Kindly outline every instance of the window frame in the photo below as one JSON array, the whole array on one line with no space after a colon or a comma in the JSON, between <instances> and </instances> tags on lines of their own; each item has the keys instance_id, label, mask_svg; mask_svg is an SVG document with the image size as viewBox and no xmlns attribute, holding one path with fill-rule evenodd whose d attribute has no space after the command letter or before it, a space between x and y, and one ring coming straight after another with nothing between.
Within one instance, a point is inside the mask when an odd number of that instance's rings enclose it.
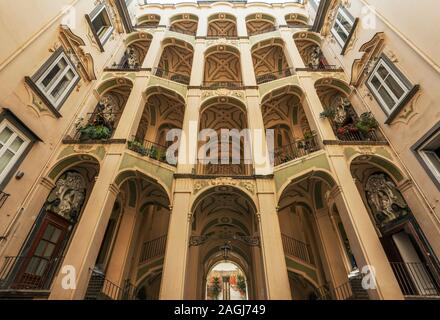
<instances>
[{"instance_id":1,"label":"window frame","mask_svg":"<svg viewBox=\"0 0 440 320\"><path fill-rule=\"evenodd\" d=\"M105 52L104 46L108 41L113 33L115 28L114 28L112 20L106 5L104 4L99 4L90 14L86 14L85 16L90 28L97 43L99 47L101 52ZM109 26L107 31L100 37L98 34L93 23L96 18L101 14L104 12L105 11L109 21Z\"/></svg>"},{"instance_id":2,"label":"window frame","mask_svg":"<svg viewBox=\"0 0 440 320\"><path fill-rule=\"evenodd\" d=\"M440 191L440 169L436 167L436 165L432 163L432 159L429 158L425 153L433 151L429 149L429 145L433 143L435 140L439 140L440 144L440 122L439 122L432 128L420 139L411 147L411 151L414 153L417 159L433 182ZM440 157L436 156L440 166Z\"/></svg>"},{"instance_id":3,"label":"window frame","mask_svg":"<svg viewBox=\"0 0 440 320\"><path fill-rule=\"evenodd\" d=\"M353 31L355 27L355 23L356 19L341 5L338 9L336 14L334 20L331 30L331 32L334 37L338 43L343 49L347 43L349 42ZM339 13L340 14L350 23L351 23L351 28L349 31L339 22L338 17ZM344 29L344 30L347 34L347 40L345 41L341 38L335 28L335 27L338 24L339 27Z\"/></svg>"},{"instance_id":4,"label":"window frame","mask_svg":"<svg viewBox=\"0 0 440 320\"><path fill-rule=\"evenodd\" d=\"M34 143L38 141L43 141L34 133L19 119L7 108L3 108L2 112L0 114L0 133L6 122L9 124L9 128L15 128L12 131L24 141L27 142L24 148L22 145L19 156L17 156L12 165L8 165L9 168L0 174L0 190L4 190L4 189L11 179L15 174L21 164L25 159L27 155L33 147Z\"/></svg>"},{"instance_id":5,"label":"window frame","mask_svg":"<svg viewBox=\"0 0 440 320\"><path fill-rule=\"evenodd\" d=\"M385 54L381 54L373 69L368 76L365 84L387 117L385 124L390 124L403 107L415 94L420 89L419 85L413 85L408 79L395 65ZM383 80L383 79L377 72L382 65L388 72L388 76L392 76L396 82L404 92L404 93L395 103L392 107L388 106L385 101L374 86L372 80L375 76L381 83L382 87L384 87L387 92L396 98L389 87Z\"/></svg>"}]
</instances>

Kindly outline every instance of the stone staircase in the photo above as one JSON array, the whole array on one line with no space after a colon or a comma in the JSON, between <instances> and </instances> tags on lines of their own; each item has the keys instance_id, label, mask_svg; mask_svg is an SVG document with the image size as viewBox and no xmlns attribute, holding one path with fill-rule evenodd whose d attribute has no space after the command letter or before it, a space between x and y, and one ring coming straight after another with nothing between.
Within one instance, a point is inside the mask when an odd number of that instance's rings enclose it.
<instances>
[{"instance_id":1,"label":"stone staircase","mask_svg":"<svg viewBox=\"0 0 440 320\"><path fill-rule=\"evenodd\" d=\"M352 297L348 300L369 300L369 296L367 290L365 290L362 286L362 278L360 277L354 277L349 280L350 287L351 285Z\"/></svg>"}]
</instances>

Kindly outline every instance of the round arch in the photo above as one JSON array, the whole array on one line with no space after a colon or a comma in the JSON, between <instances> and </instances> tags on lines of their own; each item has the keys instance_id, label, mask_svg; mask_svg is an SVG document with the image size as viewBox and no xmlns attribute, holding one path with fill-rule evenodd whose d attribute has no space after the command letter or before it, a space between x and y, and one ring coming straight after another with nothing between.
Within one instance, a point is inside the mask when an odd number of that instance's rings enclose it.
<instances>
[{"instance_id":1,"label":"round arch","mask_svg":"<svg viewBox=\"0 0 440 320\"><path fill-rule=\"evenodd\" d=\"M57 163L53 165L46 176L52 181L56 181L65 171L75 166L77 166L83 163L91 163L96 164L100 169L100 160L93 155L87 154L77 154L73 155L69 155L57 161Z\"/></svg>"}]
</instances>

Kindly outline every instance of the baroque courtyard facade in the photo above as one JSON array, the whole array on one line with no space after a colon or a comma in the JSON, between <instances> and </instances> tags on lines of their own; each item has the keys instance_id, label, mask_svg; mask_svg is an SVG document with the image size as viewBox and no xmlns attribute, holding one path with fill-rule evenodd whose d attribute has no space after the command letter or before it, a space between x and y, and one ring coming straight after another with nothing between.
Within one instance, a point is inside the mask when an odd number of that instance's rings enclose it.
<instances>
[{"instance_id":1,"label":"baroque courtyard facade","mask_svg":"<svg viewBox=\"0 0 440 320\"><path fill-rule=\"evenodd\" d=\"M45 1L35 9L25 0L10 7L7 0L0 4L2 23L0 61L1 96L0 153L0 297L39 299L297 299L434 299L439 297L440 213L440 110L437 105L440 64L438 44L426 35L436 13L395 0L315 0L274 4L240 1L221 2L209 1L174 4L140 4L131 0L71 1ZM239 149L240 163L207 163L198 150L197 132L206 129L219 133L223 129L251 130L249 158ZM166 149L175 142L179 145L178 162L169 162ZM182 138L168 142L166 136L172 129L183 129ZM273 131L273 148L269 148L264 131Z\"/></svg>"}]
</instances>

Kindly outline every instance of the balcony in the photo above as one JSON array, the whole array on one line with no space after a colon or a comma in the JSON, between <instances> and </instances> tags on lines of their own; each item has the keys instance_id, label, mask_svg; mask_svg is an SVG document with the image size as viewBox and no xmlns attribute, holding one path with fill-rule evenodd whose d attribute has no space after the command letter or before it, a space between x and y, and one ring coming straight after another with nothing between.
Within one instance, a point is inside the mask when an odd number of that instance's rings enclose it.
<instances>
[{"instance_id":1,"label":"balcony","mask_svg":"<svg viewBox=\"0 0 440 320\"><path fill-rule=\"evenodd\" d=\"M107 67L103 70L106 72L135 72L140 71L143 69L138 65L130 65L126 63L121 64L115 63L110 67Z\"/></svg>"},{"instance_id":2,"label":"balcony","mask_svg":"<svg viewBox=\"0 0 440 320\"><path fill-rule=\"evenodd\" d=\"M341 285L335 287L330 284L325 285L318 289L318 300L370 300L367 290L362 287L362 275L356 275L349 278L349 280Z\"/></svg>"},{"instance_id":3,"label":"balcony","mask_svg":"<svg viewBox=\"0 0 440 320\"><path fill-rule=\"evenodd\" d=\"M155 68L153 73L155 76L170 80L176 82L186 85L190 85L190 76L162 69L158 68Z\"/></svg>"},{"instance_id":4,"label":"balcony","mask_svg":"<svg viewBox=\"0 0 440 320\"><path fill-rule=\"evenodd\" d=\"M217 177L249 177L254 175L254 170L253 165L251 160L243 160L238 164L231 164L229 159L224 160L225 164L223 164L221 160L218 160L219 163L210 163L211 159L199 159L195 170L195 174L200 176Z\"/></svg>"},{"instance_id":5,"label":"balcony","mask_svg":"<svg viewBox=\"0 0 440 320\"><path fill-rule=\"evenodd\" d=\"M111 139L116 128L119 120L122 113L118 112L119 113L105 112L98 111L93 113L88 113L85 122L82 118L75 126L74 132L63 140L63 143L68 144L100 144L119 143L123 141Z\"/></svg>"},{"instance_id":6,"label":"balcony","mask_svg":"<svg viewBox=\"0 0 440 320\"><path fill-rule=\"evenodd\" d=\"M252 36L254 36L262 34L271 32L276 31L279 29L275 26L271 26L273 27L266 28L262 30L255 31L251 33L247 34L251 37Z\"/></svg>"},{"instance_id":7,"label":"balcony","mask_svg":"<svg viewBox=\"0 0 440 320\"><path fill-rule=\"evenodd\" d=\"M140 258L139 263L140 264L148 263L154 259L164 256L166 247L167 235L164 235L164 236L154 239L143 244Z\"/></svg>"},{"instance_id":8,"label":"balcony","mask_svg":"<svg viewBox=\"0 0 440 320\"><path fill-rule=\"evenodd\" d=\"M269 82L279 79L291 76L295 74L295 70L294 68L290 68L288 69L287 69L275 72L265 74L256 76L256 81L258 85Z\"/></svg>"},{"instance_id":9,"label":"balcony","mask_svg":"<svg viewBox=\"0 0 440 320\"><path fill-rule=\"evenodd\" d=\"M5 203L10 196L10 194L8 194L2 191L0 191L0 208L2 208Z\"/></svg>"},{"instance_id":10,"label":"balcony","mask_svg":"<svg viewBox=\"0 0 440 320\"><path fill-rule=\"evenodd\" d=\"M404 296L409 297L433 297L440 298L440 279L438 271L434 267L427 264L414 262L409 263L401 262L390 262L391 266Z\"/></svg>"},{"instance_id":11,"label":"balcony","mask_svg":"<svg viewBox=\"0 0 440 320\"><path fill-rule=\"evenodd\" d=\"M314 265L313 255L311 254L311 250L309 245L303 242L283 234L282 235L282 240L284 252L285 254L296 258L308 264Z\"/></svg>"},{"instance_id":12,"label":"balcony","mask_svg":"<svg viewBox=\"0 0 440 320\"><path fill-rule=\"evenodd\" d=\"M86 294L85 296L85 300L136 300L137 288L133 285L127 280L126 280L123 288L108 280L103 273L99 271L94 269L95 270L90 270L91 274Z\"/></svg>"},{"instance_id":13,"label":"balcony","mask_svg":"<svg viewBox=\"0 0 440 320\"><path fill-rule=\"evenodd\" d=\"M168 147L146 140L142 142L133 139L128 142L128 149L137 153L142 156L147 157L154 160L174 166L177 166L177 163L171 165L167 160L167 151ZM176 160L177 162L177 155Z\"/></svg>"},{"instance_id":14,"label":"balcony","mask_svg":"<svg viewBox=\"0 0 440 320\"><path fill-rule=\"evenodd\" d=\"M343 72L343 68L342 68L338 66L321 63L319 64L314 66L310 66L305 68L296 68L296 71L299 72L303 71L312 72Z\"/></svg>"},{"instance_id":15,"label":"balcony","mask_svg":"<svg viewBox=\"0 0 440 320\"><path fill-rule=\"evenodd\" d=\"M283 164L297 159L303 157L320 150L320 147L316 135L312 135L311 137L307 137L306 139L298 140L293 143L274 150L274 166L278 166Z\"/></svg>"},{"instance_id":16,"label":"balcony","mask_svg":"<svg viewBox=\"0 0 440 320\"><path fill-rule=\"evenodd\" d=\"M240 81L204 81L202 85L203 89L210 89L214 90L219 89L240 90L244 89L243 88L243 83Z\"/></svg>"}]
</instances>

